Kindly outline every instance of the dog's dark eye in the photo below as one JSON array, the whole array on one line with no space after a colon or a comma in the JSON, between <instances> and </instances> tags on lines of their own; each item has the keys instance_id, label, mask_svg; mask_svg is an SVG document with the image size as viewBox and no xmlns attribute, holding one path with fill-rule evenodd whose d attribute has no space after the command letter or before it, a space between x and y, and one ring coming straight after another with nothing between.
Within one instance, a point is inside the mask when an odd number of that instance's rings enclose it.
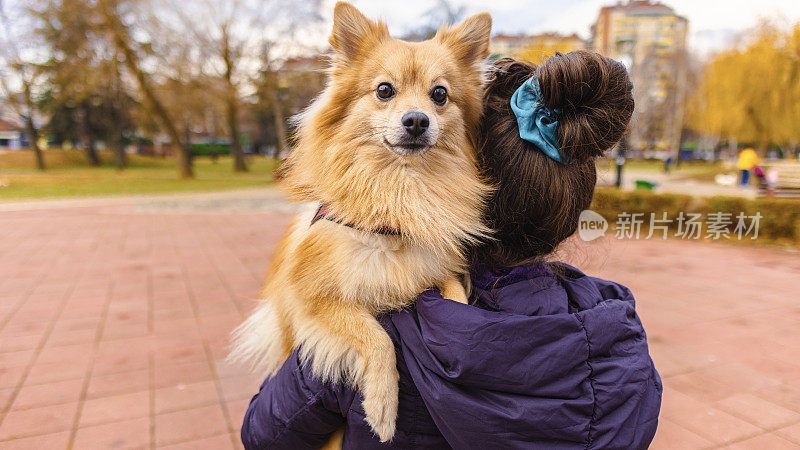
<instances>
[{"instance_id":1,"label":"dog's dark eye","mask_svg":"<svg viewBox=\"0 0 800 450\"><path fill-rule=\"evenodd\" d=\"M441 86L438 86L432 91L430 96L433 101L439 105L443 105L447 100L447 89Z\"/></svg>"},{"instance_id":2,"label":"dog's dark eye","mask_svg":"<svg viewBox=\"0 0 800 450\"><path fill-rule=\"evenodd\" d=\"M395 92L391 84L387 83L381 83L376 90L376 94L379 99L383 100L387 100L394 96Z\"/></svg>"}]
</instances>

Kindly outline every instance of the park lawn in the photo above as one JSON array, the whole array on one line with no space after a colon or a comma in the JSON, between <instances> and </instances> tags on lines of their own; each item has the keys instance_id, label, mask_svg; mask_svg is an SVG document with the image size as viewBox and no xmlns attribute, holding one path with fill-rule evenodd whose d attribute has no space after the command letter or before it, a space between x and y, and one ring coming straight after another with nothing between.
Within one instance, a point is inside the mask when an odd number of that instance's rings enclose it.
<instances>
[{"instance_id":1,"label":"park lawn","mask_svg":"<svg viewBox=\"0 0 800 450\"><path fill-rule=\"evenodd\" d=\"M0 200L17 200L68 197L147 194L174 192L206 191L265 186L273 182L272 174L275 164L274 159L257 156L248 157L249 172L243 173L233 173L232 163L229 157L220 157L215 163L208 158L195 158L195 179L179 179L174 161L169 159L131 155L129 168L119 171L110 164L110 155L102 153L103 165L99 167L89 166L81 152L74 150L49 150L45 152L47 169L43 173L34 168L32 151L10 151L0 154Z\"/></svg>"}]
</instances>

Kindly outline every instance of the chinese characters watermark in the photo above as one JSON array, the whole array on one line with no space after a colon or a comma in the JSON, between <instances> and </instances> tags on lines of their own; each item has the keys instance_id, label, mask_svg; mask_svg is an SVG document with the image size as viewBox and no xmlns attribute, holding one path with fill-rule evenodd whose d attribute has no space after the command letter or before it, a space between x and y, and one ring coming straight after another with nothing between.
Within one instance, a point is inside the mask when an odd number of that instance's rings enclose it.
<instances>
[{"instance_id":1,"label":"chinese characters watermark","mask_svg":"<svg viewBox=\"0 0 800 450\"><path fill-rule=\"evenodd\" d=\"M745 215L744 211L737 214L726 212L712 212L707 214L678 212L677 216L670 217L667 212L655 213L635 213L621 212L617 216L614 228L614 236L618 239L646 239L657 238L666 239L671 236L677 238L688 240L704 239L717 240L723 239L752 240L757 239L760 221L762 217L759 211L754 215ZM580 238L585 241L590 241L603 236L609 227L608 222L602 215L590 210L585 210L580 214L578 231ZM646 227L646 233L642 231Z\"/></svg>"}]
</instances>

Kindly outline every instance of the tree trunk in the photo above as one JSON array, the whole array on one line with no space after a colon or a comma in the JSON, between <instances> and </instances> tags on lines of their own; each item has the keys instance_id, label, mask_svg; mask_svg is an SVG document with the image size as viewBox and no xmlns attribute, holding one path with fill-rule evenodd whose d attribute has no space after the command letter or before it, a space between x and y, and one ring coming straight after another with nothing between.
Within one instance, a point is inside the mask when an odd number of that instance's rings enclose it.
<instances>
[{"instance_id":1,"label":"tree trunk","mask_svg":"<svg viewBox=\"0 0 800 450\"><path fill-rule=\"evenodd\" d=\"M228 98L227 107L228 123L231 134L231 148L234 164L234 171L239 172L244 172L248 170L245 160L243 151L240 140L237 117L238 115L237 101L233 93Z\"/></svg>"},{"instance_id":2,"label":"tree trunk","mask_svg":"<svg viewBox=\"0 0 800 450\"><path fill-rule=\"evenodd\" d=\"M206 110L207 129L210 134L209 151L211 160L215 164L217 163L218 159L217 140L218 142L217 131L217 126L215 114L210 110Z\"/></svg>"},{"instance_id":3,"label":"tree trunk","mask_svg":"<svg viewBox=\"0 0 800 450\"><path fill-rule=\"evenodd\" d=\"M178 150L177 154L179 167L183 170L181 171L192 170L193 162L193 158L191 146L191 123L188 117L184 117L184 134L183 145Z\"/></svg>"},{"instance_id":4,"label":"tree trunk","mask_svg":"<svg viewBox=\"0 0 800 450\"><path fill-rule=\"evenodd\" d=\"M231 135L231 150L233 158L235 172L242 172L247 171L246 163L241 145L238 127L238 98L236 87L233 81L233 74L235 62L234 57L231 52L229 29L227 25L223 25L220 30L222 34L222 57L225 64L225 71L224 76L226 84L226 90L227 116L228 124Z\"/></svg>"},{"instance_id":5,"label":"tree trunk","mask_svg":"<svg viewBox=\"0 0 800 450\"><path fill-rule=\"evenodd\" d=\"M124 108L130 107L124 99L120 69L118 61L119 53L115 51L113 69L113 76L110 86L115 103L110 110L111 118L111 132L109 138L109 146L112 152L115 166L118 170L123 170L128 164L128 160L125 145L124 127L123 122L126 115Z\"/></svg>"},{"instance_id":6,"label":"tree trunk","mask_svg":"<svg viewBox=\"0 0 800 450\"><path fill-rule=\"evenodd\" d=\"M95 147L95 141L92 135L90 120L90 107L87 101L81 108L81 136L83 147L91 166L100 166L100 160Z\"/></svg>"},{"instance_id":7,"label":"tree trunk","mask_svg":"<svg viewBox=\"0 0 800 450\"><path fill-rule=\"evenodd\" d=\"M178 150L178 164L180 173L183 178L190 178L194 176L193 171L193 162L190 145L187 140Z\"/></svg>"},{"instance_id":8,"label":"tree trunk","mask_svg":"<svg viewBox=\"0 0 800 450\"><path fill-rule=\"evenodd\" d=\"M280 155L286 147L287 140L287 136L281 103L277 94L277 86L273 89L271 94L272 98L273 113L274 117L277 142L274 158L276 160L280 159Z\"/></svg>"},{"instance_id":9,"label":"tree trunk","mask_svg":"<svg viewBox=\"0 0 800 450\"><path fill-rule=\"evenodd\" d=\"M23 92L28 114L25 117L25 125L30 145L34 152L36 160L37 169L43 172L46 168L42 150L39 145L39 133L33 120L34 105L30 85L29 83L23 81Z\"/></svg>"},{"instance_id":10,"label":"tree trunk","mask_svg":"<svg viewBox=\"0 0 800 450\"><path fill-rule=\"evenodd\" d=\"M83 143L86 154L88 159L91 166L100 166L101 164L96 148L94 139L90 136L84 136Z\"/></svg>"},{"instance_id":11,"label":"tree trunk","mask_svg":"<svg viewBox=\"0 0 800 450\"><path fill-rule=\"evenodd\" d=\"M115 167L119 170L122 170L128 166L128 160L126 152L125 140L122 122L123 112L119 109L124 107L117 94L117 104L111 109L111 129L108 138L108 146L112 153Z\"/></svg>"},{"instance_id":12,"label":"tree trunk","mask_svg":"<svg viewBox=\"0 0 800 450\"><path fill-rule=\"evenodd\" d=\"M179 158L178 169L180 178L190 178L194 177L189 142L183 142L172 118L157 97L149 82L145 73L139 66L137 55L128 43L128 33L115 11L113 12L108 4L109 0L99 0L98 5L107 27L111 32L116 46L123 53L126 66L134 75L145 99L149 103L154 115L165 129L178 153Z\"/></svg>"},{"instance_id":13,"label":"tree trunk","mask_svg":"<svg viewBox=\"0 0 800 450\"><path fill-rule=\"evenodd\" d=\"M25 119L26 133L27 133L31 148L34 152L36 161L37 169L43 171L46 169L45 163L42 150L39 145L39 134L29 114Z\"/></svg>"},{"instance_id":14,"label":"tree trunk","mask_svg":"<svg viewBox=\"0 0 800 450\"><path fill-rule=\"evenodd\" d=\"M110 139L109 146L112 151L114 162L115 167L119 170L123 170L128 165L127 156L125 152L125 147L123 138L121 133L117 133L117 130L114 130L113 135Z\"/></svg>"}]
</instances>

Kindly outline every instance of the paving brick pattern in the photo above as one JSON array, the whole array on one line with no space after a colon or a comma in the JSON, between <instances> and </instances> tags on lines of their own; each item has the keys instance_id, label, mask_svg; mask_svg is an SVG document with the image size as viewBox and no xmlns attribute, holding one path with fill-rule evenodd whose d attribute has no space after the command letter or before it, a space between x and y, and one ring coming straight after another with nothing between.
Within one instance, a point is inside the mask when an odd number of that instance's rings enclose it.
<instances>
[{"instance_id":1,"label":"paving brick pattern","mask_svg":"<svg viewBox=\"0 0 800 450\"><path fill-rule=\"evenodd\" d=\"M0 449L188 448L193 449L241 448L238 431L246 405L261 380L225 363L229 331L242 320L257 295L269 256L291 218L284 212L145 208L113 203L0 212ZM634 289L655 360L666 384L661 424L652 448L785 448L800 446L800 299L800 259L795 252L673 241L620 242L608 240L577 250L568 247L569 258L589 272L621 281Z\"/></svg>"}]
</instances>

